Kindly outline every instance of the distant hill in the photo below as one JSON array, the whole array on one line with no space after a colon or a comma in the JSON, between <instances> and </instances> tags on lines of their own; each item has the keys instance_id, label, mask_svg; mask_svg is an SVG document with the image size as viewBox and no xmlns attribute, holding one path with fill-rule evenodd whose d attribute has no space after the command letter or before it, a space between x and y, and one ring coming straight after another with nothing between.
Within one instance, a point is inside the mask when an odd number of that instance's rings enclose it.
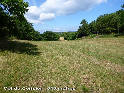
<instances>
[{"instance_id":1,"label":"distant hill","mask_svg":"<svg viewBox=\"0 0 124 93\"><path fill-rule=\"evenodd\" d=\"M77 32L75 31L67 31L70 32Z\"/></svg>"},{"instance_id":2,"label":"distant hill","mask_svg":"<svg viewBox=\"0 0 124 93\"><path fill-rule=\"evenodd\" d=\"M56 33L61 34L65 32L53 32ZM77 32L75 31L66 31L69 32Z\"/></svg>"}]
</instances>

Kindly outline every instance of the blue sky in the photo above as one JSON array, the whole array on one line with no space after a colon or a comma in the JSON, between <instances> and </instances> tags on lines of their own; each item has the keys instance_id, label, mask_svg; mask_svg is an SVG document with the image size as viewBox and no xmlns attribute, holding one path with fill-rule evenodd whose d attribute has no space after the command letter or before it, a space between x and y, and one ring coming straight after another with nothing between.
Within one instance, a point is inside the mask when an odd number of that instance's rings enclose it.
<instances>
[{"instance_id":1,"label":"blue sky","mask_svg":"<svg viewBox=\"0 0 124 93\"><path fill-rule=\"evenodd\" d=\"M94 20L99 16L107 13L111 13L116 11L122 8L120 7L124 1L122 0L24 0L29 3L29 11L25 16L29 22L33 23L35 30L36 30L42 33L45 31L63 32L70 31L76 31L78 28L82 19L86 19L88 22L89 23Z\"/></svg>"}]
</instances>

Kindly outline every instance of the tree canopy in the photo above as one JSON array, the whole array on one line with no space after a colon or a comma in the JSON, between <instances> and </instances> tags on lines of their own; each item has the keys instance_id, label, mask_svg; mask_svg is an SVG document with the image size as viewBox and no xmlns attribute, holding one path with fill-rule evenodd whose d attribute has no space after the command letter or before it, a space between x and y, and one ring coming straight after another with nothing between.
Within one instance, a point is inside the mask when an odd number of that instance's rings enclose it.
<instances>
[{"instance_id":1,"label":"tree canopy","mask_svg":"<svg viewBox=\"0 0 124 93\"><path fill-rule=\"evenodd\" d=\"M80 37L89 35L89 31L88 22L84 19L83 19L80 24L82 25L80 26L79 27L77 34L77 38L81 38Z\"/></svg>"},{"instance_id":2,"label":"tree canopy","mask_svg":"<svg viewBox=\"0 0 124 93\"><path fill-rule=\"evenodd\" d=\"M1 0L0 3L0 21L1 19L0 24L0 34L1 38L2 38L13 36L17 37L19 39L34 40L39 40L40 38L40 33L35 31L32 24L28 22L24 16L24 14L28 11L27 6L28 8L28 3L23 1L24 0Z\"/></svg>"},{"instance_id":3,"label":"tree canopy","mask_svg":"<svg viewBox=\"0 0 124 93\"><path fill-rule=\"evenodd\" d=\"M81 26L79 26L79 28L77 32L77 38L81 38L81 37L90 35L91 34L97 34L101 35L114 33L117 34L124 34L124 10L122 9L118 11L117 11L114 13L109 14L105 14L100 16L95 20L88 24L88 23L84 18L81 22ZM124 5L122 6L123 8L124 6Z\"/></svg>"}]
</instances>

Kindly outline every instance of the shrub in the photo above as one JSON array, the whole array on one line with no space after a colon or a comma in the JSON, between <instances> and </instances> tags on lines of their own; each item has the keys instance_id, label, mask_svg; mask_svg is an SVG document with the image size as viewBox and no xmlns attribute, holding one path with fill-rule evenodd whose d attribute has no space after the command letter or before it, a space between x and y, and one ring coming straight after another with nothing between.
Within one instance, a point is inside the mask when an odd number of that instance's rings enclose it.
<instances>
[{"instance_id":1,"label":"shrub","mask_svg":"<svg viewBox=\"0 0 124 93\"><path fill-rule=\"evenodd\" d=\"M59 39L59 35L51 31L47 31L43 33L42 36L43 40L50 41L57 41Z\"/></svg>"}]
</instances>

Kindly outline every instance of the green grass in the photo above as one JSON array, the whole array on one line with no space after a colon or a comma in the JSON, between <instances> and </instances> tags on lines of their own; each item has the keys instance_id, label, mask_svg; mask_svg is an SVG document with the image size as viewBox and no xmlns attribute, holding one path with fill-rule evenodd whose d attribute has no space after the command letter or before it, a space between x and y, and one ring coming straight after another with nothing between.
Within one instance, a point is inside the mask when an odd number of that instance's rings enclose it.
<instances>
[{"instance_id":1,"label":"green grass","mask_svg":"<svg viewBox=\"0 0 124 93\"><path fill-rule=\"evenodd\" d=\"M124 93L124 38L96 38L92 39L87 39L71 41L47 41L49 42L41 41L38 42L34 41L23 41L19 40L13 41L0 41L0 92L3 93L27 93L25 92L32 93L38 92L47 93L84 93ZM4 90L4 87L17 87L41 87L43 91L14 91ZM71 88L75 88L75 90L71 91L62 90L58 91L52 90L47 90L48 87L53 87L62 88L67 87Z\"/></svg>"}]
</instances>

